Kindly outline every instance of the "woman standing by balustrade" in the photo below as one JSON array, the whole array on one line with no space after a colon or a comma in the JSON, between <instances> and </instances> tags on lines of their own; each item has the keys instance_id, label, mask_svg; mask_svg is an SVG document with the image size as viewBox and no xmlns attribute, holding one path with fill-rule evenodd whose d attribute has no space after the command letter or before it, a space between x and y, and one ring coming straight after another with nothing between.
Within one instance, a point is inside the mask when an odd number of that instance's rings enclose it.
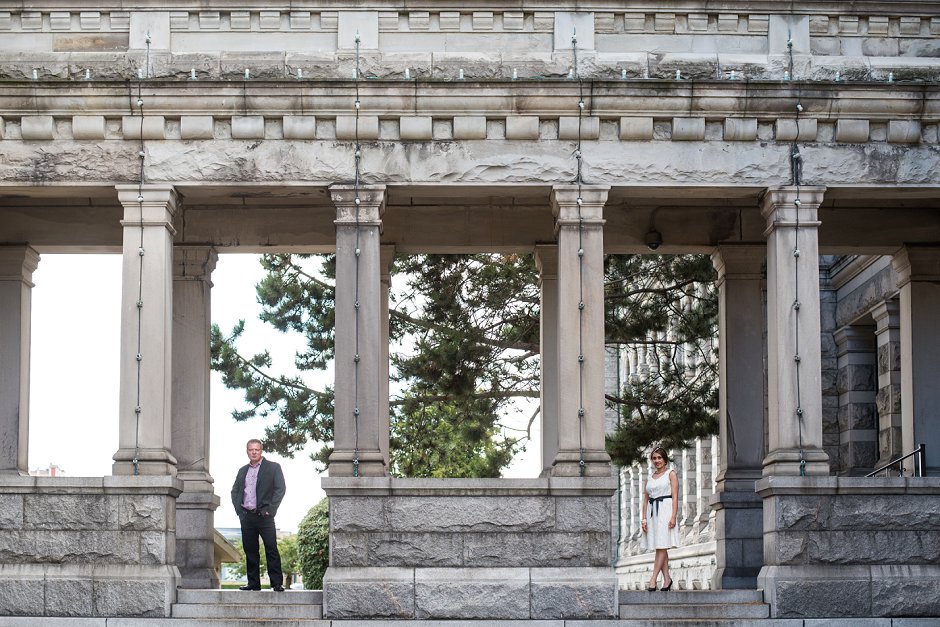
<instances>
[{"instance_id":1,"label":"woman standing by balustrade","mask_svg":"<svg viewBox=\"0 0 940 627\"><path fill-rule=\"evenodd\" d=\"M642 540L647 550L655 549L655 557L652 575L647 590L651 592L657 590L658 578L661 572L663 579L663 584L660 590L667 591L671 590L673 582L668 568L668 549L679 545L679 536L677 526L678 502L678 479L675 470L668 468L669 461L667 452L663 447L655 446L649 456L654 469L646 484L642 509Z\"/></svg>"}]
</instances>

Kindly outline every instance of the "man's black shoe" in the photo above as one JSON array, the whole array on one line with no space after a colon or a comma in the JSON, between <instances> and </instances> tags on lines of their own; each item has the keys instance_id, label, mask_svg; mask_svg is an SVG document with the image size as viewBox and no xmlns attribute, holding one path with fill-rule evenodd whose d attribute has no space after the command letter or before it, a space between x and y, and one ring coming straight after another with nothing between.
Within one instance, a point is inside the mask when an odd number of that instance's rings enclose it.
<instances>
[{"instance_id":1,"label":"man's black shoe","mask_svg":"<svg viewBox=\"0 0 940 627\"><path fill-rule=\"evenodd\" d=\"M275 586L271 588L271 589L276 592L282 592L285 590L283 586Z\"/></svg>"},{"instance_id":2,"label":"man's black shoe","mask_svg":"<svg viewBox=\"0 0 940 627\"><path fill-rule=\"evenodd\" d=\"M256 591L260 590L260 587L255 587L248 585L239 588L239 590L244 591Z\"/></svg>"}]
</instances>

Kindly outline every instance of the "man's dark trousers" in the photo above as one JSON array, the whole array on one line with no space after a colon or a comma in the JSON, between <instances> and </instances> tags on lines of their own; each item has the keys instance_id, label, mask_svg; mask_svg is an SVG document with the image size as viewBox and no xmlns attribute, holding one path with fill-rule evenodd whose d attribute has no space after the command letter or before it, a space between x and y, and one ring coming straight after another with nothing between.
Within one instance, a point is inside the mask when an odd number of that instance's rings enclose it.
<instances>
[{"instance_id":1,"label":"man's dark trousers","mask_svg":"<svg viewBox=\"0 0 940 627\"><path fill-rule=\"evenodd\" d=\"M261 589L260 578L259 535L265 548L268 576L272 588L284 585L281 567L281 562L277 546L275 520L273 516L262 516L255 512L245 512L240 517L243 548L246 554L247 576L247 583L249 587Z\"/></svg>"}]
</instances>

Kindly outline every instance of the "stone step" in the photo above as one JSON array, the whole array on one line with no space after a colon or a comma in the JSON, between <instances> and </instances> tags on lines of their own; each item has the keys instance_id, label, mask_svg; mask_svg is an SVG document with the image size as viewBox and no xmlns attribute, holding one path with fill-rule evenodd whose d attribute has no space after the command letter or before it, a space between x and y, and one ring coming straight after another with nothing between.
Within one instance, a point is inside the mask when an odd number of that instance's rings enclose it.
<instances>
[{"instance_id":1,"label":"stone step","mask_svg":"<svg viewBox=\"0 0 940 627\"><path fill-rule=\"evenodd\" d=\"M177 603L172 606L172 618L201 619L216 619L239 620L265 619L269 620L292 619L314 620L322 618L322 609L321 605L284 603L280 604L269 603L197 604L183 604Z\"/></svg>"},{"instance_id":2,"label":"stone step","mask_svg":"<svg viewBox=\"0 0 940 627\"><path fill-rule=\"evenodd\" d=\"M252 591L230 590L202 590L178 589L177 602L187 604L269 604L293 604L322 605L322 591L316 590L286 590L278 594L270 590Z\"/></svg>"},{"instance_id":3,"label":"stone step","mask_svg":"<svg viewBox=\"0 0 940 627\"><path fill-rule=\"evenodd\" d=\"M763 603L763 595L761 590L673 590L666 592L655 591L655 592L628 590L620 589L619 594L619 601L621 605L626 604L703 604Z\"/></svg>"},{"instance_id":4,"label":"stone step","mask_svg":"<svg viewBox=\"0 0 940 627\"><path fill-rule=\"evenodd\" d=\"M691 619L723 620L742 619L763 619L769 617L769 606L764 604L682 604L678 605L668 604L620 604L620 619L653 619L668 620Z\"/></svg>"}]
</instances>

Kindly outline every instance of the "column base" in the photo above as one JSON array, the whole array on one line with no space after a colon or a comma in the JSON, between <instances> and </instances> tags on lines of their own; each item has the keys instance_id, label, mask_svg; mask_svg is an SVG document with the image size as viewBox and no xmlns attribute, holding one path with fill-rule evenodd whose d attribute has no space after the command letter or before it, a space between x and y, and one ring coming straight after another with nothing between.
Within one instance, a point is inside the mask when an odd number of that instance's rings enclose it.
<instances>
[{"instance_id":1,"label":"column base","mask_svg":"<svg viewBox=\"0 0 940 627\"><path fill-rule=\"evenodd\" d=\"M768 453L763 462L762 475L766 477L771 476L801 476L801 454L799 449L778 449ZM802 458L805 463L803 474L807 476L828 476L830 472L828 455L822 449L803 449Z\"/></svg>"},{"instance_id":2,"label":"column base","mask_svg":"<svg viewBox=\"0 0 940 627\"><path fill-rule=\"evenodd\" d=\"M220 502L219 497L210 492L183 492L176 500L176 563L181 575L180 587L190 589L214 589L220 586L219 575L215 567L214 511L218 508ZM186 481L186 486L192 485Z\"/></svg>"},{"instance_id":3,"label":"column base","mask_svg":"<svg viewBox=\"0 0 940 627\"><path fill-rule=\"evenodd\" d=\"M381 451L359 451L358 477L382 477L388 475L386 461ZM328 474L332 477L357 477L354 462L356 456L354 451L334 451L329 458Z\"/></svg>"},{"instance_id":4,"label":"column base","mask_svg":"<svg viewBox=\"0 0 940 627\"><path fill-rule=\"evenodd\" d=\"M137 452L138 466L138 475L160 475L177 476L177 460L167 449L146 449L142 448ZM135 475L135 467L133 461L135 457L135 448L120 448L113 457L112 475Z\"/></svg>"},{"instance_id":5,"label":"column base","mask_svg":"<svg viewBox=\"0 0 940 627\"><path fill-rule=\"evenodd\" d=\"M716 510L715 527L716 543L716 568L711 580L713 589L755 589L757 585L757 578L763 565L763 501L754 489L754 479L747 481L736 481L731 485L740 490L727 490L728 484L724 485L725 490L717 492L713 495L710 503L712 508ZM739 489L748 485L750 489Z\"/></svg>"},{"instance_id":6,"label":"column base","mask_svg":"<svg viewBox=\"0 0 940 627\"><path fill-rule=\"evenodd\" d=\"M550 475L558 477L607 477L612 475L612 469L610 457L605 451L585 451L583 455L583 473L581 464L582 458L580 451L560 451L556 456L553 462Z\"/></svg>"}]
</instances>

